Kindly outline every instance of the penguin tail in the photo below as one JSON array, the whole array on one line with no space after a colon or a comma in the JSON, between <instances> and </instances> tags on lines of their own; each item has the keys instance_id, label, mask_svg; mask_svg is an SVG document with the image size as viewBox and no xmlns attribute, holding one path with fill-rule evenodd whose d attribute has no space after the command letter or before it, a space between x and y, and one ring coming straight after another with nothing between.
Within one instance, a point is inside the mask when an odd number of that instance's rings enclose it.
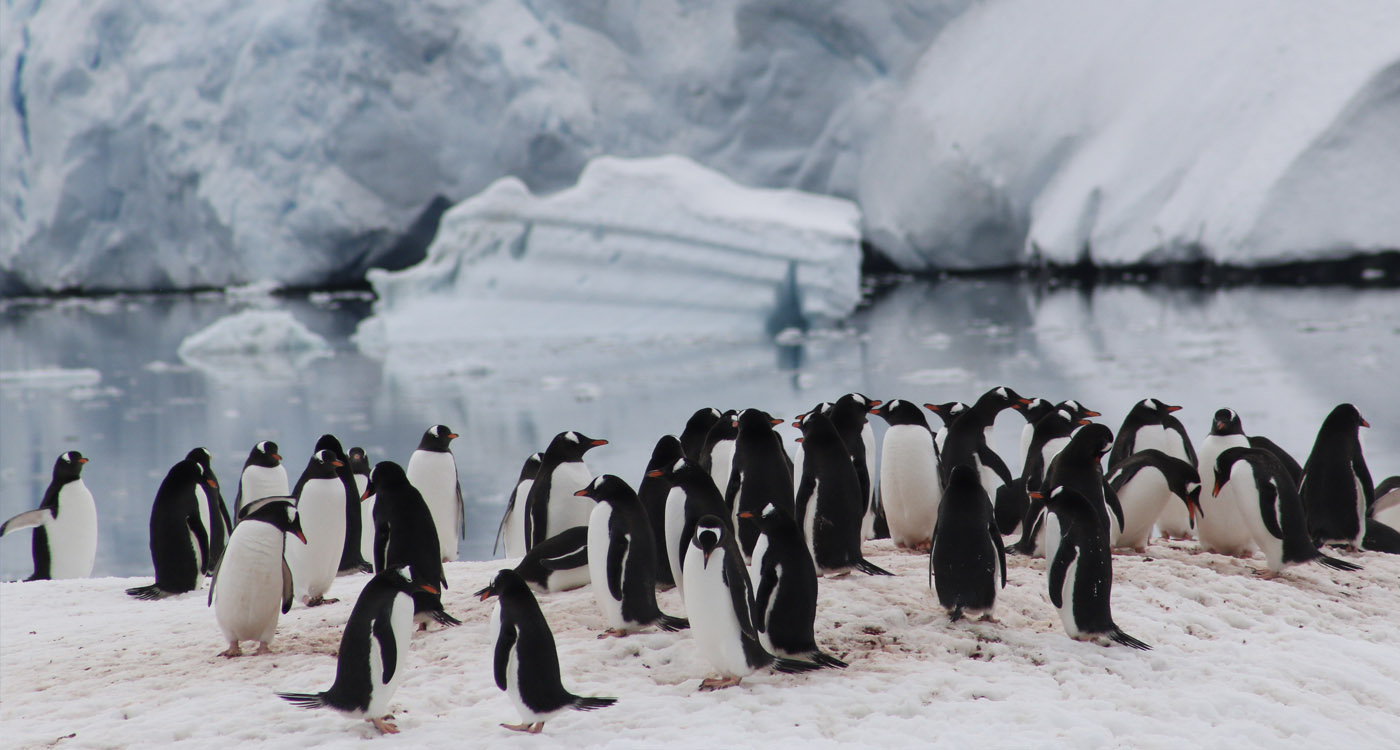
<instances>
[{"instance_id":1,"label":"penguin tail","mask_svg":"<svg viewBox=\"0 0 1400 750\"><path fill-rule=\"evenodd\" d=\"M306 693L285 693L277 692L277 696L299 707L309 709L319 708L327 706L325 693L310 694Z\"/></svg>"},{"instance_id":2,"label":"penguin tail","mask_svg":"<svg viewBox=\"0 0 1400 750\"><path fill-rule=\"evenodd\" d=\"M866 560L862 559L856 563L855 568L861 572L870 575L894 576L893 573L878 566Z\"/></svg>"},{"instance_id":3,"label":"penguin tail","mask_svg":"<svg viewBox=\"0 0 1400 750\"><path fill-rule=\"evenodd\" d=\"M684 618L661 614L654 623L663 631L672 632L689 629L690 625L688 619Z\"/></svg>"},{"instance_id":4,"label":"penguin tail","mask_svg":"<svg viewBox=\"0 0 1400 750\"><path fill-rule=\"evenodd\" d=\"M828 666L817 662L776 657L770 667L775 671L787 674L794 674L801 673L823 668Z\"/></svg>"},{"instance_id":5,"label":"penguin tail","mask_svg":"<svg viewBox=\"0 0 1400 750\"><path fill-rule=\"evenodd\" d=\"M570 706L573 710L582 711L590 711L608 707L614 705L618 699L611 697L587 697L575 696Z\"/></svg>"},{"instance_id":6,"label":"penguin tail","mask_svg":"<svg viewBox=\"0 0 1400 750\"><path fill-rule=\"evenodd\" d=\"M835 657L818 650L814 650L807 657L814 663L824 668L844 668L849 667L847 663Z\"/></svg>"},{"instance_id":7,"label":"penguin tail","mask_svg":"<svg viewBox=\"0 0 1400 750\"><path fill-rule=\"evenodd\" d=\"M950 622L956 622L963 618L964 614L961 605L952 608L949 612Z\"/></svg>"},{"instance_id":8,"label":"penguin tail","mask_svg":"<svg viewBox=\"0 0 1400 750\"><path fill-rule=\"evenodd\" d=\"M126 589L126 594L139 600L150 601L161 599L168 594L164 591L155 584L150 585Z\"/></svg>"},{"instance_id":9,"label":"penguin tail","mask_svg":"<svg viewBox=\"0 0 1400 750\"><path fill-rule=\"evenodd\" d=\"M447 613L441 609L436 609L425 613L435 621L445 626L451 627L461 625L462 621Z\"/></svg>"},{"instance_id":10,"label":"penguin tail","mask_svg":"<svg viewBox=\"0 0 1400 750\"><path fill-rule=\"evenodd\" d=\"M1337 570L1348 571L1355 571L1363 569L1360 565L1319 553L1317 561L1326 566Z\"/></svg>"},{"instance_id":11,"label":"penguin tail","mask_svg":"<svg viewBox=\"0 0 1400 750\"><path fill-rule=\"evenodd\" d=\"M1120 630L1116 630L1109 634L1110 640L1125 646L1140 650L1151 650L1152 646L1131 636Z\"/></svg>"}]
</instances>

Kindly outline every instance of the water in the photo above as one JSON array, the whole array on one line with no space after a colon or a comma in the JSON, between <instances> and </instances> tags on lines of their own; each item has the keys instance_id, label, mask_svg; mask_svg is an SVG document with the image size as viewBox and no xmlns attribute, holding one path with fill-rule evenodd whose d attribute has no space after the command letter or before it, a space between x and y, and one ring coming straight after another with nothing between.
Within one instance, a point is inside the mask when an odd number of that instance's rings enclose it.
<instances>
[{"instance_id":1,"label":"water","mask_svg":"<svg viewBox=\"0 0 1400 750\"><path fill-rule=\"evenodd\" d=\"M435 353L380 362L361 353L350 336L371 307L364 297L323 295L295 299L231 298L220 294L11 303L0 306L0 518L37 507L58 454L75 448L91 458L84 475L99 504L100 535L96 575L150 575L147 529L151 499L167 469L198 444L208 447L230 503L247 450L260 439L276 440L295 482L320 434L334 432L346 446L364 445L373 460L406 461L427 426L444 422L462 436L453 444L467 501L468 536L459 549L465 559L490 559L500 512L523 459L561 430L572 429L613 441L589 456L594 471L618 473L635 485L657 436L677 431L700 406L760 407L785 418L851 390L924 402L971 400L989 387L1008 384L1026 396L1080 399L1115 429L1134 401L1150 395L1186 408L1179 414L1198 443L1214 410L1227 405L1241 413L1247 432L1268 435L1303 460L1324 415L1337 403L1353 401L1374 427L1363 436L1376 480L1400 471L1400 292L1323 288L1252 288L1212 291L1133 287L1045 290L1015 281L953 280L935 283L906 282L882 294L841 330L817 332L798 344L673 341L650 345L598 342L579 351L532 350L468 351L471 368L430 367ZM332 344L335 355L307 363L272 360L226 362L205 370L182 362L175 351L185 336L247 306L283 307ZM0 579L30 574L28 531L0 540ZM1014 472L1021 419L1008 412L998 421L996 443ZM463 358L460 350L439 352L442 362Z\"/></svg>"}]
</instances>

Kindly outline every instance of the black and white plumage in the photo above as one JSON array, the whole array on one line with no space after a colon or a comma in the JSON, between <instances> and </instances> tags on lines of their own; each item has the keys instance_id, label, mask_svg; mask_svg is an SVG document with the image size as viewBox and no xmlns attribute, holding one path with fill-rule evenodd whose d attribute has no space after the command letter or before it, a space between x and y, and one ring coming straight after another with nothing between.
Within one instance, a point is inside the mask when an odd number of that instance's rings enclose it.
<instances>
[{"instance_id":1,"label":"black and white plumage","mask_svg":"<svg viewBox=\"0 0 1400 750\"><path fill-rule=\"evenodd\" d=\"M197 589L203 582L203 565L209 554L206 487L211 486L199 462L185 458L173 466L158 489L153 503L150 521L150 545L156 581L151 585L127 589L126 594L142 600L152 600Z\"/></svg>"},{"instance_id":2,"label":"black and white plumage","mask_svg":"<svg viewBox=\"0 0 1400 750\"><path fill-rule=\"evenodd\" d=\"M1130 548L1140 552L1145 551L1152 529L1162 516L1163 508L1176 500L1188 518L1188 523L1192 528L1200 511L1201 486L1195 465L1155 449L1137 450L1110 467L1107 481L1122 506L1124 523L1122 530L1110 526L1110 541L1113 548Z\"/></svg>"},{"instance_id":3,"label":"black and white plumage","mask_svg":"<svg viewBox=\"0 0 1400 750\"><path fill-rule=\"evenodd\" d=\"M390 568L379 572L365 585L351 612L340 641L335 681L328 690L318 693L276 693L279 697L303 708L330 708L370 722L382 733L398 733L398 728L390 720L389 703L407 674L407 659L414 615L414 594L424 593L436 596L439 592L433 586L409 579L401 568Z\"/></svg>"},{"instance_id":4,"label":"black and white plumage","mask_svg":"<svg viewBox=\"0 0 1400 750\"><path fill-rule=\"evenodd\" d=\"M1048 565L1047 576L1050 600L1059 612L1067 634L1078 641L1104 639L1141 650L1151 649L1149 645L1125 633L1114 623L1111 612L1112 561L1107 532L1097 514L1095 503L1072 487L1063 485L1053 488L1046 499L1049 512L1057 518L1061 536Z\"/></svg>"},{"instance_id":5,"label":"black and white plumage","mask_svg":"<svg viewBox=\"0 0 1400 750\"><path fill-rule=\"evenodd\" d=\"M328 451L340 465L334 468L343 490L342 511L346 531L341 541L341 551L338 564L339 572L370 572L373 568L361 555L361 548L363 531L361 527L363 490L359 489L348 458L340 441L333 434L323 434L318 440L313 450L313 455L322 451ZM291 494L301 497L300 480Z\"/></svg>"},{"instance_id":6,"label":"black and white plumage","mask_svg":"<svg viewBox=\"0 0 1400 750\"><path fill-rule=\"evenodd\" d=\"M738 433L738 411L732 409L722 412L720 419L716 421L707 434L702 453L700 465L710 473L713 482L723 496L726 491L733 462L735 443Z\"/></svg>"},{"instance_id":7,"label":"black and white plumage","mask_svg":"<svg viewBox=\"0 0 1400 750\"><path fill-rule=\"evenodd\" d=\"M1375 487L1360 444L1359 429L1370 425L1352 404L1341 404L1334 408L1321 425L1315 443L1304 467L1299 491L1306 514L1308 532L1317 544L1339 544L1355 551L1361 547L1369 511L1375 500Z\"/></svg>"},{"instance_id":8,"label":"black and white plumage","mask_svg":"<svg viewBox=\"0 0 1400 750\"><path fill-rule=\"evenodd\" d=\"M498 546L503 545L503 553L506 558L523 557L528 551L525 533L525 504L543 460L543 453L537 452L530 455L523 464L516 483L508 499L504 513L497 532L493 554Z\"/></svg>"},{"instance_id":9,"label":"black and white plumage","mask_svg":"<svg viewBox=\"0 0 1400 750\"><path fill-rule=\"evenodd\" d=\"M360 507L360 558L367 562L373 559L374 526L373 511L375 500L373 494L365 498L365 491L368 487L371 468L370 460L364 448L355 445L346 454L348 467L355 483L355 495Z\"/></svg>"},{"instance_id":10,"label":"black and white plumage","mask_svg":"<svg viewBox=\"0 0 1400 750\"><path fill-rule=\"evenodd\" d=\"M876 514L877 470L876 446L872 427L867 420L871 409L879 406L882 402L853 391L838 398L827 412L849 453L860 483L863 506L862 527L862 540L873 538L873 527Z\"/></svg>"},{"instance_id":11,"label":"black and white plumage","mask_svg":"<svg viewBox=\"0 0 1400 750\"><path fill-rule=\"evenodd\" d=\"M731 514L708 472L697 464L683 458L670 466L649 472L651 476L665 480L671 485L666 500L664 521L666 558L676 585L683 595L684 590L683 569L686 554L698 519L708 514L731 520Z\"/></svg>"},{"instance_id":12,"label":"black and white plumage","mask_svg":"<svg viewBox=\"0 0 1400 750\"><path fill-rule=\"evenodd\" d=\"M991 438L996 416L1006 409L1022 410L1030 401L1009 388L1003 386L990 389L954 420L940 449L940 473L945 485L954 466L965 464L977 469L984 488L994 504L998 518L1004 518L1011 529L1026 507L1025 492L1010 474L1004 462L991 446ZM927 404L926 408L933 410L936 405Z\"/></svg>"},{"instance_id":13,"label":"black and white plumage","mask_svg":"<svg viewBox=\"0 0 1400 750\"><path fill-rule=\"evenodd\" d=\"M1394 553L1400 552L1400 510L1400 476L1391 476L1381 481L1375 488L1375 500L1368 515L1367 538L1363 539L1363 548Z\"/></svg>"},{"instance_id":14,"label":"black and white plumage","mask_svg":"<svg viewBox=\"0 0 1400 750\"><path fill-rule=\"evenodd\" d=\"M521 716L521 724L501 724L507 729L538 734L547 721L569 710L587 711L608 707L617 702L616 698L576 696L565 689L562 683L556 646L550 627L529 587L513 570L501 570L490 585L475 593L483 600L496 596L498 600L491 616L491 630L494 634L493 671L496 686L507 694Z\"/></svg>"},{"instance_id":15,"label":"black and white plumage","mask_svg":"<svg viewBox=\"0 0 1400 750\"><path fill-rule=\"evenodd\" d=\"M675 584L667 551L665 530L666 502L672 486L664 471L685 456L681 441L673 435L664 435L656 442L637 490L638 498L647 515L652 530L657 559L656 580L659 588L672 588Z\"/></svg>"},{"instance_id":16,"label":"black and white plumage","mask_svg":"<svg viewBox=\"0 0 1400 750\"><path fill-rule=\"evenodd\" d=\"M1301 498L1286 470L1273 454L1262 449L1237 447L1227 450L1218 457L1213 492L1219 493L1224 486L1233 484L1241 515L1255 542L1264 553L1269 571L1275 575L1286 567L1314 561L1338 570L1359 570L1360 566L1322 554L1310 535Z\"/></svg>"},{"instance_id":17,"label":"black and white plumage","mask_svg":"<svg viewBox=\"0 0 1400 750\"><path fill-rule=\"evenodd\" d=\"M755 623L763 646L778 657L810 661L826 667L845 668L846 663L820 650L815 640L814 627L818 595L818 578L815 566L795 522L789 513L770 503L757 514L746 512L740 514L740 523L757 525L760 534L749 573L755 601Z\"/></svg>"},{"instance_id":18,"label":"black and white plumage","mask_svg":"<svg viewBox=\"0 0 1400 750\"><path fill-rule=\"evenodd\" d=\"M789 513L793 512L793 478L774 427L782 422L763 411L755 409L745 409L738 416L738 429L728 486L724 488L726 504L735 518L742 513L758 513L766 504L774 503ZM758 535L758 529L748 523L736 526L741 548L746 556L751 556Z\"/></svg>"},{"instance_id":19,"label":"black and white plumage","mask_svg":"<svg viewBox=\"0 0 1400 750\"><path fill-rule=\"evenodd\" d=\"M209 506L207 513L209 521L208 533L210 545L210 553L205 565L204 574L212 574L214 568L221 557L234 524L230 518L228 510L222 498L220 486L212 467L212 453L205 447L195 447L185 457L199 463L206 477L211 480L206 489L206 501Z\"/></svg>"},{"instance_id":20,"label":"black and white plumage","mask_svg":"<svg viewBox=\"0 0 1400 750\"><path fill-rule=\"evenodd\" d=\"M797 519L818 570L825 575L836 576L848 573L853 569L872 575L893 575L864 559L861 550L861 536L864 511L856 469L834 425L824 413L812 413L803 420L803 473L797 485L795 500Z\"/></svg>"},{"instance_id":21,"label":"black and white plumage","mask_svg":"<svg viewBox=\"0 0 1400 750\"><path fill-rule=\"evenodd\" d=\"M1025 424L1022 429L1019 447L1021 465L1023 474L1030 455L1030 448L1034 437L1035 425L1041 419L1058 410L1055 404L1043 398L1036 397L1030 399L1019 412L1025 420Z\"/></svg>"},{"instance_id":22,"label":"black and white plumage","mask_svg":"<svg viewBox=\"0 0 1400 750\"><path fill-rule=\"evenodd\" d=\"M297 483L295 492L298 516L308 543L290 546L286 551L286 559L294 577L296 597L308 607L339 601L325 597L338 573L347 530L344 508L345 492L343 481L337 471L343 464L330 449L323 449L313 454Z\"/></svg>"},{"instance_id":23,"label":"black and white plumage","mask_svg":"<svg viewBox=\"0 0 1400 750\"><path fill-rule=\"evenodd\" d=\"M1174 414L1183 407L1167 404L1153 397L1139 401L1130 409L1118 431L1107 462L1110 467L1118 465L1134 453L1154 449L1195 466L1199 462L1196 453L1184 426ZM1186 507L1177 503L1165 503L1156 522L1163 535L1172 538L1188 538L1194 534L1194 517L1189 517Z\"/></svg>"},{"instance_id":24,"label":"black and white plumage","mask_svg":"<svg viewBox=\"0 0 1400 750\"><path fill-rule=\"evenodd\" d=\"M465 509L463 496L454 456L449 445L458 435L445 425L436 424L425 431L416 450L411 454L406 470L410 482L420 491L433 516L444 563L458 559L458 541L465 537Z\"/></svg>"},{"instance_id":25,"label":"black and white plumage","mask_svg":"<svg viewBox=\"0 0 1400 750\"><path fill-rule=\"evenodd\" d=\"M941 419L941 425L935 432L935 443L941 455L945 444L948 430L958 417L970 407L967 403L956 401L938 404L926 403L925 408L936 414Z\"/></svg>"},{"instance_id":26,"label":"black and white plumage","mask_svg":"<svg viewBox=\"0 0 1400 750\"><path fill-rule=\"evenodd\" d=\"M291 494L291 486L276 443L272 441L259 441L251 449L243 467L236 495L233 513L235 518L241 518L243 505L264 497L287 496Z\"/></svg>"},{"instance_id":27,"label":"black and white plumage","mask_svg":"<svg viewBox=\"0 0 1400 750\"><path fill-rule=\"evenodd\" d=\"M97 538L97 514L93 496L81 478L82 468L89 460L77 451L67 451L56 458L50 483L47 487L38 509L19 514L0 525L0 537L18 530L33 528L31 546L34 570L28 581L90 577L95 561Z\"/></svg>"},{"instance_id":28,"label":"black and white plumage","mask_svg":"<svg viewBox=\"0 0 1400 750\"><path fill-rule=\"evenodd\" d=\"M594 439L575 431L566 431L556 435L543 453L540 466L526 498L525 511L525 532L527 548L574 526L586 526L593 504L587 499L577 497L573 494L593 480L592 474L584 462L584 454L592 448L608 444L606 440Z\"/></svg>"},{"instance_id":29,"label":"black and white plumage","mask_svg":"<svg viewBox=\"0 0 1400 750\"><path fill-rule=\"evenodd\" d=\"M1006 586L1005 549L994 519L992 505L974 468L965 464L954 467L946 487L929 557L930 585L935 588L939 601L954 622L965 615L990 617L999 589Z\"/></svg>"},{"instance_id":30,"label":"black and white plumage","mask_svg":"<svg viewBox=\"0 0 1400 750\"><path fill-rule=\"evenodd\" d=\"M575 589L589 584L591 580L588 557L588 527L580 526L569 529L534 546L528 551L514 570L535 590L542 593L550 593Z\"/></svg>"},{"instance_id":31,"label":"black and white plumage","mask_svg":"<svg viewBox=\"0 0 1400 750\"><path fill-rule=\"evenodd\" d=\"M1249 556L1255 547L1253 537L1241 513L1241 501L1236 498L1234 488L1226 486L1219 493L1207 492L1201 497L1202 517L1197 521L1196 534L1200 547L1207 551L1236 556ZM1251 444L1244 433L1240 416L1231 409L1223 408L1216 411L1212 419L1209 433L1199 446L1197 467L1202 487L1211 490L1216 484L1216 463L1220 455L1230 448L1248 448Z\"/></svg>"},{"instance_id":32,"label":"black and white plumage","mask_svg":"<svg viewBox=\"0 0 1400 750\"><path fill-rule=\"evenodd\" d=\"M595 479L576 495L594 500L596 504L588 526L588 559L594 597L609 627L600 637L621 637L654 624L666 632L688 628L686 620L662 613L657 605L656 588L657 552L647 516L632 488L622 478L606 474Z\"/></svg>"},{"instance_id":33,"label":"black and white plumage","mask_svg":"<svg viewBox=\"0 0 1400 750\"><path fill-rule=\"evenodd\" d=\"M436 589L447 588L434 520L420 493L409 481L402 467L393 461L381 461L374 467L365 495L376 495L374 565L377 572L407 565L414 581ZM459 620L444 612L440 594L421 591L414 594L415 614L421 626L426 628L428 618L449 626L460 624Z\"/></svg>"},{"instance_id":34,"label":"black and white plumage","mask_svg":"<svg viewBox=\"0 0 1400 750\"><path fill-rule=\"evenodd\" d=\"M1034 555L1035 548L1043 546L1046 559L1053 559L1060 536L1057 517L1039 511L1052 489L1062 486L1070 486L1089 500L1107 538L1112 539L1115 533L1121 533L1124 527L1123 509L1113 489L1106 480L1101 462L1102 458L1112 447L1113 436L1109 427L1092 422L1076 431L1065 446L1051 463L1039 494L1042 499L1041 503L1032 503L1028 509L1021 539L1016 544L1017 551Z\"/></svg>"},{"instance_id":35,"label":"black and white plumage","mask_svg":"<svg viewBox=\"0 0 1400 750\"><path fill-rule=\"evenodd\" d=\"M216 620L229 647L218 655L231 658L242 655L239 641L250 640L259 642L258 654L269 653L279 617L290 609L293 601L293 575L284 558L287 534L292 534L303 546L306 542L293 497L269 497L250 502L243 507L244 512L215 568L206 605L214 608Z\"/></svg>"},{"instance_id":36,"label":"black and white plumage","mask_svg":"<svg viewBox=\"0 0 1400 750\"><path fill-rule=\"evenodd\" d=\"M930 546L943 493L934 436L918 404L894 398L872 409L870 413L884 419L888 425L881 443L879 494L890 537L895 546L924 551Z\"/></svg>"},{"instance_id":37,"label":"black and white plumage","mask_svg":"<svg viewBox=\"0 0 1400 750\"><path fill-rule=\"evenodd\" d=\"M701 464L707 437L710 431L722 416L722 412L712 407L704 407L694 412L687 422L679 438L683 455L693 463Z\"/></svg>"}]
</instances>

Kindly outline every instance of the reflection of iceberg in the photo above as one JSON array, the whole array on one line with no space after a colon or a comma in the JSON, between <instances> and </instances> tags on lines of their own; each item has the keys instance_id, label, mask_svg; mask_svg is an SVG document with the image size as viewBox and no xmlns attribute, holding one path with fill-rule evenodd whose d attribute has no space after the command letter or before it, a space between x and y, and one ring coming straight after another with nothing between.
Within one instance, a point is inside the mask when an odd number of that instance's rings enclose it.
<instances>
[{"instance_id":1,"label":"reflection of iceberg","mask_svg":"<svg viewBox=\"0 0 1400 750\"><path fill-rule=\"evenodd\" d=\"M185 363L194 366L219 379L247 379L266 378L280 380L294 379L300 370L314 360L331 354L331 348L324 339L309 330L288 311L248 310L222 319L188 337L179 345L178 354Z\"/></svg>"}]
</instances>

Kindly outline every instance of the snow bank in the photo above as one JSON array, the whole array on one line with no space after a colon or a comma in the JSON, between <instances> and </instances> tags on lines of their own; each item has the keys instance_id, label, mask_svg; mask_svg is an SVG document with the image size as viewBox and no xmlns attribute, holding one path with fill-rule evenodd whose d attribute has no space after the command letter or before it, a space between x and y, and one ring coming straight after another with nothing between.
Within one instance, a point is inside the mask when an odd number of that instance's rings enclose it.
<instances>
[{"instance_id":1,"label":"snow bank","mask_svg":"<svg viewBox=\"0 0 1400 750\"><path fill-rule=\"evenodd\" d=\"M1343 14L1308 0L1149 2L1003 0L976 5L947 27L922 58L900 101L862 161L859 195L869 238L902 267L992 267L1022 263L1037 254L1054 261L1075 262L1085 251L1097 263L1163 262L1207 257L1224 262L1262 263L1400 248L1400 142L1395 125L1400 116L1400 8L1388 0L1351 2Z\"/></svg>"},{"instance_id":2,"label":"snow bank","mask_svg":"<svg viewBox=\"0 0 1400 750\"><path fill-rule=\"evenodd\" d=\"M246 310L221 319L184 339L179 345L178 354L185 363L198 367L213 375L242 379L250 377L291 377L313 360L331 355L331 347L324 339L299 322L293 314L284 310Z\"/></svg>"},{"instance_id":3,"label":"snow bank","mask_svg":"<svg viewBox=\"0 0 1400 750\"><path fill-rule=\"evenodd\" d=\"M546 197L534 196L520 180L506 177L448 212L424 262L399 272L372 271L369 277L378 296L374 315L361 324L356 340L368 351L456 342L518 344L522 339L566 344L619 339L637 340L719 336L750 338L837 320L851 313L859 299L859 211L848 201L794 191L747 188L682 157L631 160L603 157L589 163L575 186Z\"/></svg>"},{"instance_id":4,"label":"snow bank","mask_svg":"<svg viewBox=\"0 0 1400 750\"><path fill-rule=\"evenodd\" d=\"M376 747L448 747L470 736L474 745L613 748L794 746L813 748L927 746L932 738L950 746L1043 746L1177 748L1187 744L1247 748L1319 743L1339 747L1388 747L1400 742L1400 645L1393 636L1400 560L1373 552L1355 556L1367 569L1351 575L1310 566L1274 582L1254 577L1263 560L1243 561L1154 543L1149 556L1116 555L1113 606L1118 625L1156 647L1145 653L1067 639L1045 593L1044 561L1012 557L995 623L949 622L927 589L926 557L897 552L884 542L871 545L871 560L898 573L897 577L822 580L816 634L820 645L852 666L800 676L759 674L733 689L701 694L696 687L709 670L688 634L653 632L599 642L605 624L588 589L547 596L541 604L558 641L564 684L579 694L617 696L619 704L603 711L567 714L547 724L543 736L527 740L496 726L519 719L491 676L490 606L471 597L501 563L448 563L445 607L465 624L414 636L407 678L390 704L403 734L373 739ZM25 678L0 680L0 717L14 746L113 747L188 744L201 747L358 748L374 732L367 724L327 711L307 711L285 704L272 692L325 690L332 682L340 633L366 575L339 577L330 592L342 601L316 609L294 608L280 622L273 655L226 660L214 655L225 647L203 591L153 603L133 602L122 590L147 578L0 584L0 669ZM683 612L674 591L660 595L663 611Z\"/></svg>"}]
</instances>

